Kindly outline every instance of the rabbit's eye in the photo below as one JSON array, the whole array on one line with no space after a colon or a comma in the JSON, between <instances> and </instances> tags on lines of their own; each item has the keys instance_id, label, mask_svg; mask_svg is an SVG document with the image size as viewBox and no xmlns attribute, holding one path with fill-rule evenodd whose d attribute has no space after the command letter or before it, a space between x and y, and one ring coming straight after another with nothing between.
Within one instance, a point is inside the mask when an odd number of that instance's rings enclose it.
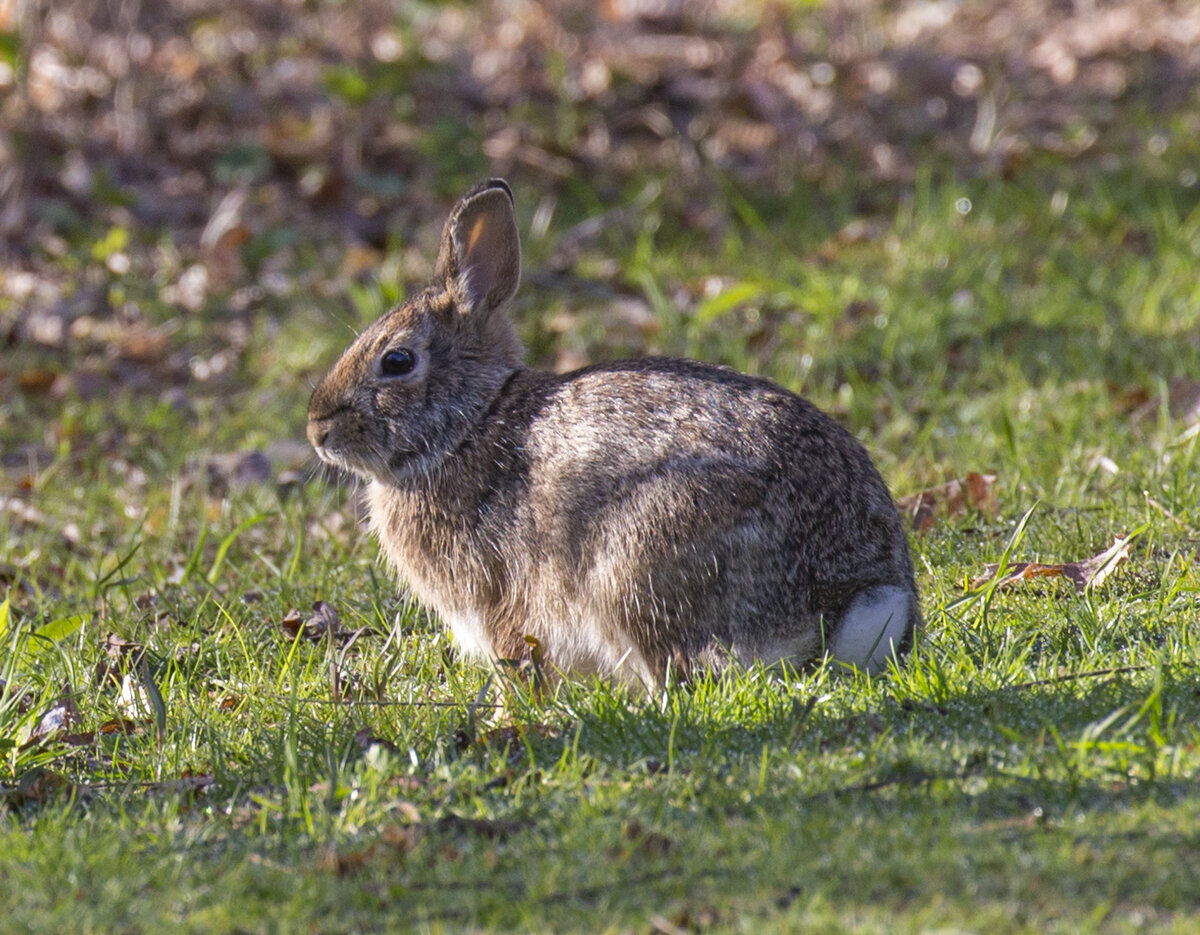
<instances>
[{"instance_id":1,"label":"rabbit's eye","mask_svg":"<svg viewBox=\"0 0 1200 935\"><path fill-rule=\"evenodd\" d=\"M390 377L399 377L408 375L415 369L417 361L417 355L411 350L406 347L387 351L380 360L380 371L383 376Z\"/></svg>"}]
</instances>

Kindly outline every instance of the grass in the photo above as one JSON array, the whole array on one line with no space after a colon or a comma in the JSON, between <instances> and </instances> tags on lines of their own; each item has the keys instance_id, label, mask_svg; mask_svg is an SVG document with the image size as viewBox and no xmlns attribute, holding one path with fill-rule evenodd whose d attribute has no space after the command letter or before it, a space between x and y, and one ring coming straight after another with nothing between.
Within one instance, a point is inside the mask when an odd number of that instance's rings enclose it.
<instances>
[{"instance_id":1,"label":"grass","mask_svg":"<svg viewBox=\"0 0 1200 935\"><path fill-rule=\"evenodd\" d=\"M576 217L566 202L541 236L526 237L529 276L515 307L536 360L649 352L691 354L771 376L831 410L866 442L898 496L976 469L997 474L998 512L950 517L912 540L927 624L906 667L886 678L752 670L640 700L602 683L571 684L536 702L512 687L506 714L491 705L504 676L461 661L438 624L397 594L358 523L353 492L280 475L292 454L285 450L263 477L240 484L209 457L301 439L308 388L358 327L397 293L387 278L325 296L294 279L234 340L232 318L215 303L177 325L167 342L193 369L185 396L119 383L110 394L52 393L16 374L71 373L71 359L32 345L6 350L7 398L0 412L6 506L0 513L0 610L1 897L8 929L32 932L517 931L1193 932L1200 909L1200 573L1200 431L1170 409L1171 390L1200 373L1200 192L1179 180L1200 150L1185 133L1172 148L1125 169L1078 168L1045 156L1014 178L961 180L933 169L863 220L851 192L805 195L798 206L730 190L738 219L716 249L678 224L668 197L654 194L583 250L577 270L618 269L613 291L586 294L539 273ZM1051 578L1008 590L969 584L989 561L1084 559L1136 531L1132 558L1100 587L1080 593ZM322 599L337 609L345 634L311 640L282 622ZM331 257L300 243L291 272L331 267ZM97 231L66 259L92 269L107 231ZM228 347L237 347L224 383L195 375ZM652 313L649 327L622 316L614 294L632 295ZM165 323L173 314L148 289L139 300ZM537 193L517 190L528 231Z\"/></svg>"}]
</instances>

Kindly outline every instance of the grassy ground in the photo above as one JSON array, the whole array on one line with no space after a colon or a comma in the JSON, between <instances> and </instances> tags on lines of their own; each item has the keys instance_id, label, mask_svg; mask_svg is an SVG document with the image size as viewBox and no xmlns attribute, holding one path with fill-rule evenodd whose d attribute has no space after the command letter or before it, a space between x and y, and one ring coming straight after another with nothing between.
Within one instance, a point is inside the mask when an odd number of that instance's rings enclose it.
<instances>
[{"instance_id":1,"label":"grassy ground","mask_svg":"<svg viewBox=\"0 0 1200 935\"><path fill-rule=\"evenodd\" d=\"M1200 436L1195 381L1200 375L1200 192L1192 111L1157 113L1123 100L1121 158L1085 160L1035 148L1014 171L972 171L915 148L913 177L872 185L833 175L788 195L716 164L704 170L728 219L699 233L662 172L605 175L603 196L576 181L539 189L536 173L514 172L528 271L514 311L539 365L646 351L695 355L773 377L833 412L867 444L898 497L974 471L995 474L994 504L939 519L911 539L927 624L906 667L886 678L750 671L644 701L599 684L574 684L539 702L510 687L506 714L492 706L506 677L460 661L438 624L397 594L359 523L354 491L306 481L303 424L308 388L358 327L419 278L447 201L436 197L392 234L378 273L345 272L354 252L297 223L295 236L240 252L231 283L181 315L181 261L157 232L87 214L60 225L26 267L68 283L66 300L102 290L109 311L70 317L70 341L36 340L37 303L12 297L21 262L6 266L6 321L14 323L1 374L0 649L0 897L8 930L36 932L504 931L1194 932L1200 912L1200 571ZM1128 561L1093 589L1050 576L1004 587L977 582L988 563L1082 561L1122 536L1134 536ZM434 172L445 196L480 164ZM577 224L603 214L606 223L584 238Z\"/></svg>"}]
</instances>

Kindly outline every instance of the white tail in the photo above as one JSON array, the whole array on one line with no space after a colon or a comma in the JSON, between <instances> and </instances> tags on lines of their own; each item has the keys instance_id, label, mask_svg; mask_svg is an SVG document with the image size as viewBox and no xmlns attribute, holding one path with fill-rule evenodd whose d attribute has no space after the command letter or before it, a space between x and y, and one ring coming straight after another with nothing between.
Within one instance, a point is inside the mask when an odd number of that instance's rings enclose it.
<instances>
[{"instance_id":1,"label":"white tail","mask_svg":"<svg viewBox=\"0 0 1200 935\"><path fill-rule=\"evenodd\" d=\"M880 585L866 590L855 596L840 626L834 635L830 647L832 657L836 660L874 674L884 669L889 659L898 654L905 640L910 623L912 593L898 586Z\"/></svg>"}]
</instances>

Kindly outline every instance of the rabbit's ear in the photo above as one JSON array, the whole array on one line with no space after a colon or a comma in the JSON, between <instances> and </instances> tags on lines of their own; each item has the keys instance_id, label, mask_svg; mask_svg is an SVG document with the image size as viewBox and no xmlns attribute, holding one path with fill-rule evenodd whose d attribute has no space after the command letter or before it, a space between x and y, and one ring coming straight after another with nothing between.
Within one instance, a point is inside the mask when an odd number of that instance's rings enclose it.
<instances>
[{"instance_id":1,"label":"rabbit's ear","mask_svg":"<svg viewBox=\"0 0 1200 935\"><path fill-rule=\"evenodd\" d=\"M474 187L463 196L452 211L444 230L435 273L435 282L443 283L456 299L461 313L487 312L503 304L516 292L520 276L520 240L513 209L513 195L507 183L500 179L491 179Z\"/></svg>"}]
</instances>

